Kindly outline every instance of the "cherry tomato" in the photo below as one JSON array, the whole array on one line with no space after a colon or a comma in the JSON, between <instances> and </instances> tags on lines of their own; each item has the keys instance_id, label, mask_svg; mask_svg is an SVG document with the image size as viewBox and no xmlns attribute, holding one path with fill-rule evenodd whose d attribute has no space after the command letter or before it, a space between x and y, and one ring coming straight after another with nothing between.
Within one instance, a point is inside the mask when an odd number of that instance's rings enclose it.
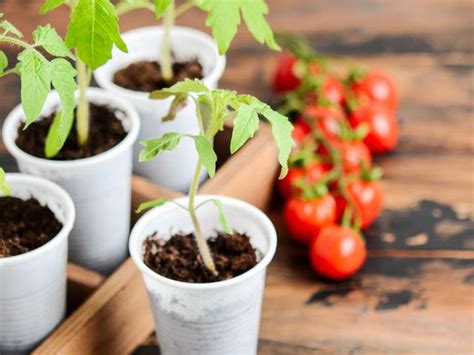
<instances>
[{"instance_id":1,"label":"cherry tomato","mask_svg":"<svg viewBox=\"0 0 474 355\"><path fill-rule=\"evenodd\" d=\"M309 124L301 118L300 118L293 124L294 128L292 132L292 137L298 147L311 133L311 128Z\"/></svg>"},{"instance_id":2,"label":"cherry tomato","mask_svg":"<svg viewBox=\"0 0 474 355\"><path fill-rule=\"evenodd\" d=\"M304 177L306 182L309 184L313 184L317 183L330 168L328 165L317 162L311 164L306 167L295 167L291 168L285 178L281 180L278 180L278 185L281 196L286 199L290 197L292 194L296 194L299 192L298 188L294 186L295 181L299 179Z\"/></svg>"},{"instance_id":3,"label":"cherry tomato","mask_svg":"<svg viewBox=\"0 0 474 355\"><path fill-rule=\"evenodd\" d=\"M344 88L341 82L336 78L332 76L327 76L324 82L322 89L323 96L328 100L333 103L341 105L345 104L346 100Z\"/></svg>"},{"instance_id":4,"label":"cherry tomato","mask_svg":"<svg viewBox=\"0 0 474 355\"><path fill-rule=\"evenodd\" d=\"M372 224L381 212L383 205L383 194L381 186L377 181L357 180L350 181L347 185L347 189L355 205L356 214L360 220L361 228L367 228Z\"/></svg>"},{"instance_id":5,"label":"cherry tomato","mask_svg":"<svg viewBox=\"0 0 474 355\"><path fill-rule=\"evenodd\" d=\"M371 152L378 153L388 152L394 148L398 140L398 125L394 113L384 106L377 104L365 104L360 106L350 115L349 119L352 126L356 127L362 124L367 124L369 131L368 135L365 137L364 142Z\"/></svg>"},{"instance_id":6,"label":"cherry tomato","mask_svg":"<svg viewBox=\"0 0 474 355\"><path fill-rule=\"evenodd\" d=\"M289 53L283 53L280 57L277 65L277 69L273 81L273 88L275 92L281 93L294 90L298 87L300 83L300 79L296 77L294 72L294 68L297 63L297 58Z\"/></svg>"},{"instance_id":7,"label":"cherry tomato","mask_svg":"<svg viewBox=\"0 0 474 355\"><path fill-rule=\"evenodd\" d=\"M368 168L371 166L372 160L370 152L366 145L360 141L342 141L344 142L339 142L336 146L339 150L343 164L345 173L349 173L353 172L356 173L360 171L362 166Z\"/></svg>"},{"instance_id":8,"label":"cherry tomato","mask_svg":"<svg viewBox=\"0 0 474 355\"><path fill-rule=\"evenodd\" d=\"M317 237L313 239L310 248L310 259L313 269L318 273L323 276L333 280L343 280L355 274L362 266L366 258L366 247L362 237L350 228L334 225L322 229Z\"/></svg>"},{"instance_id":9,"label":"cherry tomato","mask_svg":"<svg viewBox=\"0 0 474 355\"><path fill-rule=\"evenodd\" d=\"M310 200L306 200L295 197L291 198L286 202L284 210L284 218L288 229L293 239L303 244L309 244L311 240L322 228L330 225L335 222L335 207L336 209L334 198L329 194Z\"/></svg>"},{"instance_id":10,"label":"cherry tomato","mask_svg":"<svg viewBox=\"0 0 474 355\"><path fill-rule=\"evenodd\" d=\"M327 107L319 105L309 105L305 108L304 115L307 117L314 119L314 125L327 139L331 140L338 139L340 130L340 123L344 118L343 112L339 110L332 107Z\"/></svg>"},{"instance_id":11,"label":"cherry tomato","mask_svg":"<svg viewBox=\"0 0 474 355\"><path fill-rule=\"evenodd\" d=\"M381 104L392 110L397 109L398 99L398 94L394 83L388 75L381 71L373 71L375 72L370 72L361 79L352 84L351 87L356 96L367 96L372 102Z\"/></svg>"}]
</instances>

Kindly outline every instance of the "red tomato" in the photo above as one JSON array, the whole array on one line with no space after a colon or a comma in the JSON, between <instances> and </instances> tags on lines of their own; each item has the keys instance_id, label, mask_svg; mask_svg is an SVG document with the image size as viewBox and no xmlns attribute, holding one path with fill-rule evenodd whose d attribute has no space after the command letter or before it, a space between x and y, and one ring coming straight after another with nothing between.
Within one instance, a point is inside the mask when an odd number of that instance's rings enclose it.
<instances>
[{"instance_id":1,"label":"red tomato","mask_svg":"<svg viewBox=\"0 0 474 355\"><path fill-rule=\"evenodd\" d=\"M357 96L366 96L373 102L381 104L392 110L397 109L398 99L398 94L395 85L389 76L379 70L378 72L370 72L361 79L352 84L352 89Z\"/></svg>"},{"instance_id":2,"label":"red tomato","mask_svg":"<svg viewBox=\"0 0 474 355\"><path fill-rule=\"evenodd\" d=\"M356 211L355 212L360 220L361 228L367 228L373 223L380 213L383 206L383 194L381 186L377 181L353 180L347 184L347 189L354 203Z\"/></svg>"},{"instance_id":3,"label":"red tomato","mask_svg":"<svg viewBox=\"0 0 474 355\"><path fill-rule=\"evenodd\" d=\"M330 140L337 139L339 135L340 129L340 122L345 119L342 111L336 109L331 107L327 107L319 105L309 105L305 108L304 115L307 117L314 119L314 125L326 138Z\"/></svg>"},{"instance_id":4,"label":"red tomato","mask_svg":"<svg viewBox=\"0 0 474 355\"><path fill-rule=\"evenodd\" d=\"M279 60L277 65L277 69L273 81L273 87L274 91L280 93L294 90L298 87L300 83L300 79L295 76L294 72L294 68L297 62L297 58L289 53L282 53Z\"/></svg>"},{"instance_id":5,"label":"red tomato","mask_svg":"<svg viewBox=\"0 0 474 355\"><path fill-rule=\"evenodd\" d=\"M362 266L366 258L366 247L362 237L350 228L334 225L322 229L318 236L312 240L310 248L310 258L313 269L318 273L323 276L333 280L343 280L355 274Z\"/></svg>"},{"instance_id":6,"label":"red tomato","mask_svg":"<svg viewBox=\"0 0 474 355\"><path fill-rule=\"evenodd\" d=\"M398 140L398 125L394 113L384 106L376 104L367 104L359 106L350 116L349 119L352 126L356 127L363 123L369 127L369 132L364 141L371 152L378 153L388 152L394 148Z\"/></svg>"},{"instance_id":7,"label":"red tomato","mask_svg":"<svg viewBox=\"0 0 474 355\"><path fill-rule=\"evenodd\" d=\"M344 105L346 100L345 95L344 88L341 82L336 78L332 76L327 76L322 88L323 97L333 103L337 104Z\"/></svg>"},{"instance_id":8,"label":"red tomato","mask_svg":"<svg viewBox=\"0 0 474 355\"><path fill-rule=\"evenodd\" d=\"M334 198L329 194L310 200L306 200L294 197L289 199L285 204L284 213L284 218L288 229L293 239L303 244L309 244L311 238L319 232L322 228L330 225L335 222L335 207L336 209Z\"/></svg>"},{"instance_id":9,"label":"red tomato","mask_svg":"<svg viewBox=\"0 0 474 355\"><path fill-rule=\"evenodd\" d=\"M371 167L372 160L370 152L366 145L360 141L344 141L337 144L337 146L340 152L345 172L348 173L354 172L356 173L360 171L362 163L367 168Z\"/></svg>"},{"instance_id":10,"label":"red tomato","mask_svg":"<svg viewBox=\"0 0 474 355\"><path fill-rule=\"evenodd\" d=\"M293 193L298 193L299 189L294 186L295 181L300 178L305 177L305 181L309 184L313 184L317 183L330 168L328 165L317 162L311 164L306 167L295 167L291 168L285 178L281 180L278 180L278 185L281 196L286 199L290 197Z\"/></svg>"},{"instance_id":11,"label":"red tomato","mask_svg":"<svg viewBox=\"0 0 474 355\"><path fill-rule=\"evenodd\" d=\"M311 128L309 124L301 118L300 118L293 124L294 128L292 132L292 137L298 147L309 135L311 132Z\"/></svg>"}]
</instances>

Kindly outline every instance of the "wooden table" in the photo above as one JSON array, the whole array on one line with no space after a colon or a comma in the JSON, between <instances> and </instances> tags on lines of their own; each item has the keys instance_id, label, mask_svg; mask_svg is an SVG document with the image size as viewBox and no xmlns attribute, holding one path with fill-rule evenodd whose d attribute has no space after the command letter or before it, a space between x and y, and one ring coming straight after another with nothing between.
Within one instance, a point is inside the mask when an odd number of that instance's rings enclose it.
<instances>
[{"instance_id":1,"label":"wooden table","mask_svg":"<svg viewBox=\"0 0 474 355\"><path fill-rule=\"evenodd\" d=\"M305 251L290 242L277 209L269 212L279 231L279 248L268 275L260 337L259 354L309 354L321 352L352 353L436 353L467 354L473 351L474 274L473 95L473 4L471 0L402 0L394 1L372 0L342 1L320 0L269 0L271 24L280 31L294 31L307 35L316 48L327 54L350 57L366 66L383 68L394 76L400 91L401 140L396 152L376 160L384 169L385 211L374 227L367 233L369 257L363 271L351 280L340 283L327 283L311 273ZM253 94L264 100L272 100L269 82L277 55L258 45L244 29L228 52L228 65L221 83L223 87ZM52 22L64 34L66 16L64 12L53 12L42 18L36 16L40 1L0 0L0 10L25 33L30 33L36 24ZM0 120L19 100L19 82L13 76L0 80ZM123 19L123 30L155 22L147 13L134 13ZM204 30L202 14L196 11L185 15L177 22ZM136 348L136 353L158 353L157 347L146 345ZM12 171L14 162L3 152L0 163ZM6 49L11 58L14 54L11 48Z\"/></svg>"}]
</instances>

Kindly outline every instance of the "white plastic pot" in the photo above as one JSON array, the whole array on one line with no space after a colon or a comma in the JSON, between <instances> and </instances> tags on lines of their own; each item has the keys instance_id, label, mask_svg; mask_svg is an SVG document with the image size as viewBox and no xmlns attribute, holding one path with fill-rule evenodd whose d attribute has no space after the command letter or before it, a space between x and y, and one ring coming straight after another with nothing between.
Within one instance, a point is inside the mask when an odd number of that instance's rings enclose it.
<instances>
[{"instance_id":1,"label":"white plastic pot","mask_svg":"<svg viewBox=\"0 0 474 355\"><path fill-rule=\"evenodd\" d=\"M159 275L146 266L143 261L143 241L154 232L165 239L179 232L193 232L192 222L187 212L171 203L151 210L140 219L132 230L130 241L130 254L143 275L150 302L152 306L156 329L162 354L168 355L189 354L224 355L228 354L241 355L255 354L257 349L261 308L267 267L275 254L277 239L275 228L266 215L255 207L245 202L229 197L203 195L197 197L196 204L215 197L221 200L226 214L232 227L237 231L249 235L253 246L262 253L262 258L255 267L243 274L229 280L212 283L197 284L175 281ZM220 229L218 214L213 204L206 204L197 211L204 235L210 236ZM176 203L187 204L187 197L177 199Z\"/></svg>"},{"instance_id":2,"label":"white plastic pot","mask_svg":"<svg viewBox=\"0 0 474 355\"><path fill-rule=\"evenodd\" d=\"M68 192L74 201L77 216L76 223L71 235L69 245L69 257L72 262L104 274L109 274L124 261L127 255L127 244L130 227L132 156L132 148L138 134L140 122L136 112L129 104L100 89L89 88L87 94L92 103L106 105L116 110L117 117L121 120L128 134L119 144L107 151L96 156L79 160L59 161L38 158L24 152L16 145L17 131L25 117L21 106L17 106L6 118L3 128L3 140L7 149L15 158L21 172L44 177L56 182ZM60 105L57 93L51 92L48 97L43 112L47 116ZM70 134L75 134L74 129Z\"/></svg>"},{"instance_id":3,"label":"white plastic pot","mask_svg":"<svg viewBox=\"0 0 474 355\"><path fill-rule=\"evenodd\" d=\"M163 31L162 27L156 26L140 28L126 32L122 36L128 47L130 53L124 53L114 48L112 59L93 73L98 85L119 97L125 99L135 107L140 116L141 122L141 130L134 151L137 158L142 146L138 143L147 139L159 137L167 132L173 131L185 134L199 134L199 129L195 111L194 101L190 99L187 106L178 113L173 121L162 122L161 118L167 115L172 98L157 101L149 99L149 93L133 91L121 87L113 83L113 77L116 72L139 60L160 60ZM195 151L194 144L191 140L183 140L175 150L163 154L147 163L140 163L135 159L134 171L138 174L146 177L156 183L175 190L186 191L192 180L193 168L197 163L198 157ZM203 82L210 88L215 89L224 70L226 61L225 57L218 55L217 48L213 39L205 33L185 27L174 27L171 32L171 46L176 61L197 59L203 67L204 73Z\"/></svg>"},{"instance_id":4,"label":"white plastic pot","mask_svg":"<svg viewBox=\"0 0 474 355\"><path fill-rule=\"evenodd\" d=\"M27 253L15 256L0 258L0 354L6 354L11 352L16 354L28 351L50 333L59 323L65 315L66 307L66 274L68 237L72 229L75 217L75 211L73 203L68 194L57 185L42 178L19 174L7 174L7 182L11 188L11 196L26 199L33 197L43 205L48 207L63 225L61 231L52 239L42 246Z\"/></svg>"}]
</instances>

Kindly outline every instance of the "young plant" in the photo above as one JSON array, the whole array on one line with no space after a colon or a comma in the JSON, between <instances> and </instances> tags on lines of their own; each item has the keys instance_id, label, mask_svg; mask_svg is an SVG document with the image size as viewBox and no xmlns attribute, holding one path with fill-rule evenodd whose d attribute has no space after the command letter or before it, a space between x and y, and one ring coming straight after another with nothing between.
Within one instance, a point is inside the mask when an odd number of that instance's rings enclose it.
<instances>
[{"instance_id":1,"label":"young plant","mask_svg":"<svg viewBox=\"0 0 474 355\"><path fill-rule=\"evenodd\" d=\"M204 264L208 270L215 274L216 269L207 244L202 234L200 225L195 211L206 202L213 202L218 209L222 228L227 233L231 233L232 231L223 212L220 200L210 200L195 206L195 200L203 166L211 177L215 175L217 157L211 142L217 133L224 129L224 122L229 119L233 119L234 124L230 147L231 154L233 154L243 146L255 134L259 127L259 114L268 120L272 127L272 132L279 150L278 159L282 167L280 177L283 178L288 172L287 161L294 143L291 137L293 127L287 118L274 110L268 105L249 95L238 95L235 91L221 90L210 90L200 81L185 80L165 89L151 93L150 97L154 99L163 99L169 97L174 97L168 116L171 120L178 110L187 100L188 96L194 100L196 104L197 117L200 129L199 135L188 135L175 132L165 133L162 137L141 142L145 146L140 155L140 161L145 162L155 157L163 151L172 150L179 144L181 139L193 139L199 158L195 170L194 177L189 192L189 202L187 207L181 206L189 212L194 228L197 244ZM143 203L136 212L167 203L165 199Z\"/></svg>"},{"instance_id":2,"label":"young plant","mask_svg":"<svg viewBox=\"0 0 474 355\"><path fill-rule=\"evenodd\" d=\"M0 39L0 43L16 46L22 49L18 55L18 64L8 70L8 59L4 52L0 50L0 77L12 74L20 75L21 85L21 101L26 120L25 128L35 121L40 114L52 85L57 90L62 104L62 111L57 114L59 131L63 131L66 127L72 123L75 103L74 92L77 87L74 80L76 72L67 59L74 59L73 55L54 28L49 25L37 27L33 34L33 43L29 43L23 39L23 35L15 26L5 19L2 20L4 14L0 14ZM54 57L51 61L43 53L45 52ZM58 139L62 139L61 135Z\"/></svg>"},{"instance_id":3,"label":"young plant","mask_svg":"<svg viewBox=\"0 0 474 355\"><path fill-rule=\"evenodd\" d=\"M89 86L93 70L104 64L111 58L112 49L115 44L122 51L127 52L127 48L120 35L117 15L114 7L109 0L46 0L41 8L39 13L44 14L62 5L68 6L71 12L65 42L68 48L74 49L76 56L76 67L78 75L79 97L77 108L76 127L79 144L83 146L87 143L89 135L89 103L86 92ZM65 122L59 118L54 120L47 137L45 152L47 157L54 157L61 149L72 128L72 121Z\"/></svg>"},{"instance_id":4,"label":"young plant","mask_svg":"<svg viewBox=\"0 0 474 355\"><path fill-rule=\"evenodd\" d=\"M4 170L0 166L0 196L8 196L10 192L10 188L6 182L6 175Z\"/></svg>"},{"instance_id":5,"label":"young plant","mask_svg":"<svg viewBox=\"0 0 474 355\"><path fill-rule=\"evenodd\" d=\"M159 20L163 15L164 32L161 53L161 69L164 80L170 81L173 75L172 70L170 36L171 29L174 24L176 18L191 8L196 7L208 13L207 16L206 25L212 28L212 34L217 43L219 54L224 55L227 51L231 42L235 36L242 17L248 28L256 40L260 43L266 43L271 49L281 50L274 38L273 31L265 19L265 15L268 14L268 7L264 0L234 0L230 1L216 0L187 0L177 7L175 0L121 0L117 5L117 13L120 15L132 10L139 9L147 9L153 11Z\"/></svg>"}]
</instances>

